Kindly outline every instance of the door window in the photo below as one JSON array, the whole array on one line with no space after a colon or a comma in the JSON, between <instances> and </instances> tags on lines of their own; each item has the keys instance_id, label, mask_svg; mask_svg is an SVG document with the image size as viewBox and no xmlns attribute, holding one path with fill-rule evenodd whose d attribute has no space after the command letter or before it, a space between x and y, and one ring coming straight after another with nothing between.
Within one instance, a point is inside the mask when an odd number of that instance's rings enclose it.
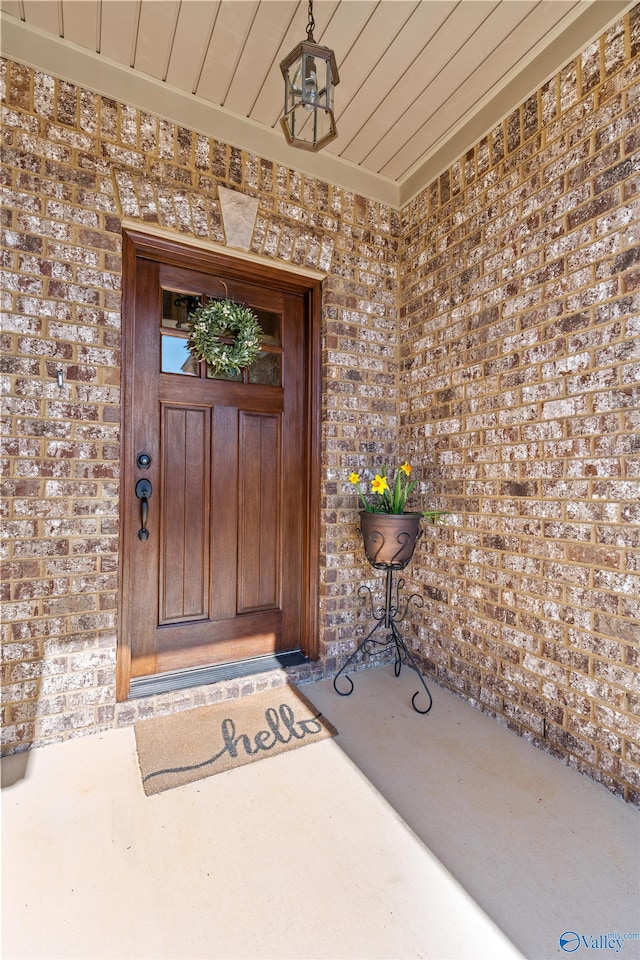
<instances>
[{"instance_id":1,"label":"door window","mask_svg":"<svg viewBox=\"0 0 640 960\"><path fill-rule=\"evenodd\" d=\"M206 297L202 298L195 294L162 288L161 342L161 372L191 376L205 376L206 378L282 387L282 315L277 312L253 308L263 331L262 349L256 362L248 370L232 375L215 372L206 364L202 364L191 355L188 346L188 340L190 327L189 314L199 303L206 302Z\"/></svg>"}]
</instances>

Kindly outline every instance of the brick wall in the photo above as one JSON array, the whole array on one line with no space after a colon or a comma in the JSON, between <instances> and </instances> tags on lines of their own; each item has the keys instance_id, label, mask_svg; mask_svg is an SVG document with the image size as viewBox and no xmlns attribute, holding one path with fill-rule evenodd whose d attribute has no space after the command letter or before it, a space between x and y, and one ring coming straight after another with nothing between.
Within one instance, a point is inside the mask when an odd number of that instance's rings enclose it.
<instances>
[{"instance_id":1,"label":"brick wall","mask_svg":"<svg viewBox=\"0 0 640 960\"><path fill-rule=\"evenodd\" d=\"M278 673L123 703L115 702L119 537L121 218L204 242L224 244L224 227L217 190L222 184L260 200L251 252L267 259L329 273L323 292L323 517L321 551L320 665L295 672L304 679L333 668L341 646L337 629L357 604L352 588L341 585L350 575L337 551L345 532L337 525L336 496L346 452L364 464L372 449L392 450L397 434L396 370L397 263L401 218L398 211L264 160L15 63L3 62L2 180L5 204L2 227L3 499L2 693L3 753L128 723L143 717L239 695L284 680ZM57 386L57 370L64 371L64 387ZM352 523L347 538L356 546Z\"/></svg>"},{"instance_id":2,"label":"brick wall","mask_svg":"<svg viewBox=\"0 0 640 960\"><path fill-rule=\"evenodd\" d=\"M401 449L424 468L427 501L453 511L446 528L428 529L411 577L427 598L423 616L412 615L419 648L440 681L542 748L638 803L640 792L640 290L640 75L638 68L640 17L638 7L482 140L403 211L401 307Z\"/></svg>"},{"instance_id":3,"label":"brick wall","mask_svg":"<svg viewBox=\"0 0 640 960\"><path fill-rule=\"evenodd\" d=\"M636 803L640 794L638 698L638 378L632 371L639 330L634 258L638 227L638 86L631 60L637 55L638 17L634 12L400 212L14 63L1 64L6 106L2 126L4 192L2 286L4 544L3 551L3 753L282 683L277 674L118 704L115 700L119 503L121 222L123 217L205 242L225 242L216 188L223 185L259 199L252 254L328 272L323 295L320 664L302 676L326 673L366 630L356 587L371 576L355 532L356 505L347 474L406 455L414 463L425 505L446 506L453 514L445 527L428 528L409 574L426 598L425 609L412 612L415 642L439 680L533 741ZM58 388L56 370L65 370L65 386Z\"/></svg>"}]
</instances>

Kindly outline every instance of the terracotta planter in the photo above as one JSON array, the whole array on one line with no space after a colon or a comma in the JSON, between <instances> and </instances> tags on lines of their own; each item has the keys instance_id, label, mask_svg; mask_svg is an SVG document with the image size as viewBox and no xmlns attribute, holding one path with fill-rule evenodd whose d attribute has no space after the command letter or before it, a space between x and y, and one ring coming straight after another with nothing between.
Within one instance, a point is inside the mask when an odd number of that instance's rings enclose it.
<instances>
[{"instance_id":1,"label":"terracotta planter","mask_svg":"<svg viewBox=\"0 0 640 960\"><path fill-rule=\"evenodd\" d=\"M416 543L421 534L420 526L421 514L414 513L396 514L384 514L360 511L360 526L365 552L369 561L372 565L404 567L412 557Z\"/></svg>"}]
</instances>

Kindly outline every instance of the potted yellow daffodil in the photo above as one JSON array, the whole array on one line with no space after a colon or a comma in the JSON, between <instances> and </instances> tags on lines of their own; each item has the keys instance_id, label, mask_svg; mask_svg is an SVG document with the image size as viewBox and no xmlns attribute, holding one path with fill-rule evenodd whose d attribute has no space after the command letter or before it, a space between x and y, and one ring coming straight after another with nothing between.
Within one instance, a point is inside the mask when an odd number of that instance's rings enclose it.
<instances>
[{"instance_id":1,"label":"potted yellow daffodil","mask_svg":"<svg viewBox=\"0 0 640 960\"><path fill-rule=\"evenodd\" d=\"M411 481L412 466L406 460L398 469L394 480L390 482L387 465L383 466L371 482L371 498L367 498L363 489L363 481L358 473L352 472L348 479L355 487L361 500L360 525L366 555L373 566L403 568L410 560L420 535L420 521L423 517L428 522L436 524L446 512L438 510L422 511L405 511L407 500L416 485L416 481Z\"/></svg>"}]
</instances>

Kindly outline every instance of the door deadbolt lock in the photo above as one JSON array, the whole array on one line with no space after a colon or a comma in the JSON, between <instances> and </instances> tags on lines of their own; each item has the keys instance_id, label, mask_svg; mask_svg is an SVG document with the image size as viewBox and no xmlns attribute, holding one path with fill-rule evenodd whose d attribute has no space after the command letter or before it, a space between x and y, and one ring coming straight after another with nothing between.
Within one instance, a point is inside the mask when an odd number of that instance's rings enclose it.
<instances>
[{"instance_id":1,"label":"door deadbolt lock","mask_svg":"<svg viewBox=\"0 0 640 960\"><path fill-rule=\"evenodd\" d=\"M148 469L151 463L151 457L146 453L140 453L137 457L137 466L141 469Z\"/></svg>"}]
</instances>

